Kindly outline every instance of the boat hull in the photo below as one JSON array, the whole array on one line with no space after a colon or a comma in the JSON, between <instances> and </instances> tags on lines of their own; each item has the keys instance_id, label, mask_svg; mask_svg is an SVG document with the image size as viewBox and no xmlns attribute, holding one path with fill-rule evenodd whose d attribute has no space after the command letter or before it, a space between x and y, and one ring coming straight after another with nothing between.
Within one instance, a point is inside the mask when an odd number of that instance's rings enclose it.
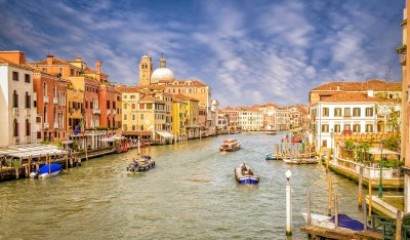
<instances>
[{"instance_id":1,"label":"boat hull","mask_svg":"<svg viewBox=\"0 0 410 240\"><path fill-rule=\"evenodd\" d=\"M267 154L265 157L265 160L281 160L283 159L279 156Z\"/></svg>"}]
</instances>

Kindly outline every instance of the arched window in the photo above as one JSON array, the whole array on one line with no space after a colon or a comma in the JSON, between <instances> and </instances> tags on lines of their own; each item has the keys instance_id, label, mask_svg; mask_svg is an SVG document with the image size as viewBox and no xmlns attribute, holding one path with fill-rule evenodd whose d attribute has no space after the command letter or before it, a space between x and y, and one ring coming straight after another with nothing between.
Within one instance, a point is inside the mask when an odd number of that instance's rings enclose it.
<instances>
[{"instance_id":1,"label":"arched window","mask_svg":"<svg viewBox=\"0 0 410 240\"><path fill-rule=\"evenodd\" d=\"M43 85L43 96L47 96L47 83L44 82Z\"/></svg>"},{"instance_id":2,"label":"arched window","mask_svg":"<svg viewBox=\"0 0 410 240\"><path fill-rule=\"evenodd\" d=\"M19 132L17 119L14 119L13 126L13 135L14 137L18 137L19 133L18 135Z\"/></svg>"},{"instance_id":3,"label":"arched window","mask_svg":"<svg viewBox=\"0 0 410 240\"><path fill-rule=\"evenodd\" d=\"M13 95L13 108L18 108L18 95L16 90L14 90Z\"/></svg>"},{"instance_id":4,"label":"arched window","mask_svg":"<svg viewBox=\"0 0 410 240\"><path fill-rule=\"evenodd\" d=\"M109 117L107 117L107 127L110 128L111 126L111 125L110 122L111 124Z\"/></svg>"},{"instance_id":5,"label":"arched window","mask_svg":"<svg viewBox=\"0 0 410 240\"><path fill-rule=\"evenodd\" d=\"M26 119L26 136L30 136L31 130L31 125L29 119Z\"/></svg>"}]
</instances>

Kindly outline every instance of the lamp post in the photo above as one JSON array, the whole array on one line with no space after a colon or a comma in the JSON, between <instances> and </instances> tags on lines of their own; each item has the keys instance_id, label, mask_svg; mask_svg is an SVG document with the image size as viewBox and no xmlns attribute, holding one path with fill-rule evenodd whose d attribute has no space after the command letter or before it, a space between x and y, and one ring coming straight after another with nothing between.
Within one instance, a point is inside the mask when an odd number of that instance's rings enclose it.
<instances>
[{"instance_id":1,"label":"lamp post","mask_svg":"<svg viewBox=\"0 0 410 240\"><path fill-rule=\"evenodd\" d=\"M381 151L379 163L379 167L380 171L378 192L378 197L381 198L383 197L383 191L382 176L383 162L384 158L383 155L383 151L384 145L382 141L381 144Z\"/></svg>"},{"instance_id":2,"label":"lamp post","mask_svg":"<svg viewBox=\"0 0 410 240\"><path fill-rule=\"evenodd\" d=\"M285 175L287 180L286 191L286 234L287 236L291 236L292 235L291 226L291 194L290 181L291 175L292 175L290 170L287 170L286 174Z\"/></svg>"}]
</instances>

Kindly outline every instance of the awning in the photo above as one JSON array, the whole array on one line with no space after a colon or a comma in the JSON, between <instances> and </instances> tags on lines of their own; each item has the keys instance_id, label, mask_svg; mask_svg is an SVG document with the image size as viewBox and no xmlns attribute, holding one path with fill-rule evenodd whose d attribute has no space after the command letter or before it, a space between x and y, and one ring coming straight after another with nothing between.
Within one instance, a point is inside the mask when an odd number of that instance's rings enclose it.
<instances>
[{"instance_id":1,"label":"awning","mask_svg":"<svg viewBox=\"0 0 410 240\"><path fill-rule=\"evenodd\" d=\"M71 140L65 140L67 141L63 141L62 144L70 144L74 142Z\"/></svg>"},{"instance_id":2,"label":"awning","mask_svg":"<svg viewBox=\"0 0 410 240\"><path fill-rule=\"evenodd\" d=\"M104 142L113 142L116 140L113 138L102 138L101 141Z\"/></svg>"},{"instance_id":3,"label":"awning","mask_svg":"<svg viewBox=\"0 0 410 240\"><path fill-rule=\"evenodd\" d=\"M170 133L165 131L157 131L156 133L165 138L173 138L174 137L173 134Z\"/></svg>"}]
</instances>

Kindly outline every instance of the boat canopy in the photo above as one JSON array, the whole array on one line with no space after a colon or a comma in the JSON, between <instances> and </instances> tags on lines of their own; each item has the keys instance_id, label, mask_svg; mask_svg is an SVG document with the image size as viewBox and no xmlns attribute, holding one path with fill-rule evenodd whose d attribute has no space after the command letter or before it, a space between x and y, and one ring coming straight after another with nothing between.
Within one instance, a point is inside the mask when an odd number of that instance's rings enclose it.
<instances>
[{"instance_id":1,"label":"boat canopy","mask_svg":"<svg viewBox=\"0 0 410 240\"><path fill-rule=\"evenodd\" d=\"M67 151L63 150L57 148L57 146L49 145L17 145L19 146L14 146L9 149L0 150L0 155L5 155L11 157L18 158L27 159L31 156L32 157L37 157L49 155L49 156L64 155L68 153Z\"/></svg>"}]
</instances>

